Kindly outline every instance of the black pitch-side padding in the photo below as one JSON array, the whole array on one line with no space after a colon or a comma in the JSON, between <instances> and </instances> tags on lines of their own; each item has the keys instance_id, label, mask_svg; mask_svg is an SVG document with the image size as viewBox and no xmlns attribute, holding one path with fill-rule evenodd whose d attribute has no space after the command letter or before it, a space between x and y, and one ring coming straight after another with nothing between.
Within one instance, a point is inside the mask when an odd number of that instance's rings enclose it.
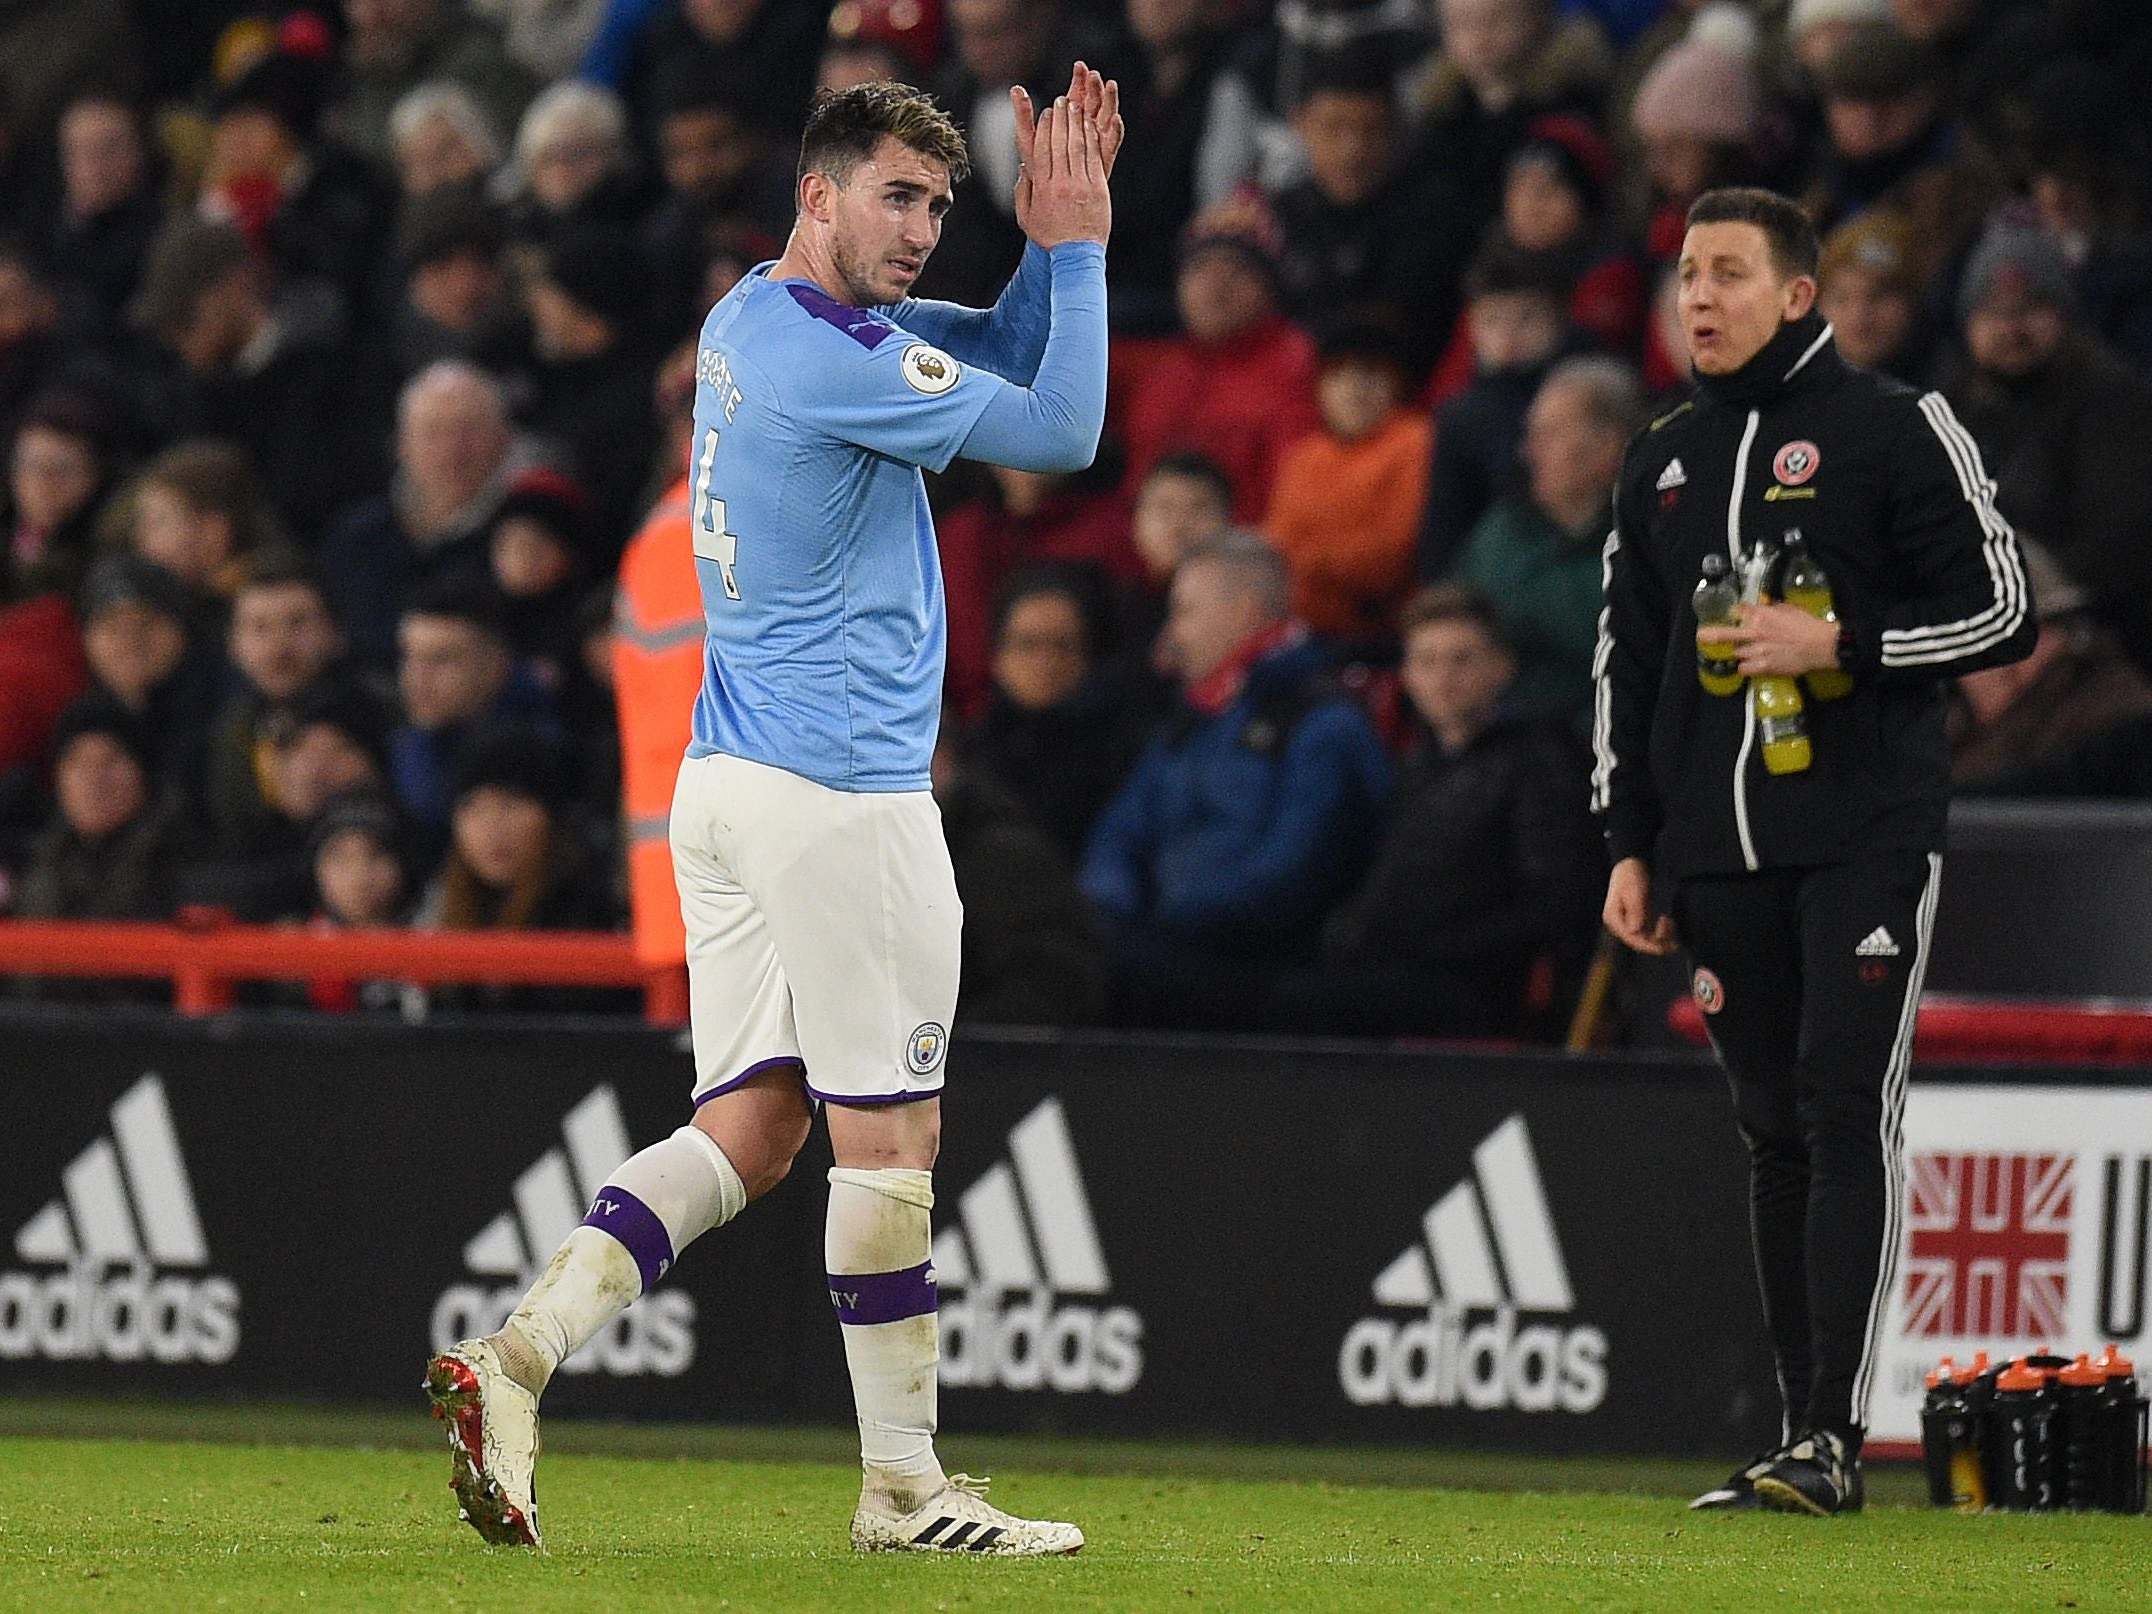
<instances>
[{"instance_id":1,"label":"black pitch-side padding","mask_svg":"<svg viewBox=\"0 0 2152 1614\"><path fill-rule=\"evenodd\" d=\"M1680 1454L1719 1461L1776 1442L1776 1392L1753 1288L1743 1155L1720 1077L1699 1055L1587 1057L1076 1035L957 1038L936 1188L944 1427L1109 1438L1215 1437ZM682 1038L634 1026L510 1017L408 1026L230 1016L192 1024L159 1014L0 1009L0 1379L13 1394L410 1405L411 1363L501 1322L622 1156L680 1126L695 1078ZM828 1146L819 1128L786 1182L740 1225L710 1236L563 1368L547 1395L548 1417L856 1424L841 1331L831 1320L823 1252ZM2130 1340L2115 1324L2152 1313L2147 1270L2131 1256L2151 1072L1921 1071L1909 1113L1910 1144L1959 1162L2055 1150L2075 1156L2069 1253L2106 1277L2069 1288L2068 1335ZM1901 1386L1958 1342L1885 1332L1877 1383ZM1014 1242L983 1221L982 1182L1013 1201ZM1870 1444L1918 1438L1918 1389L1897 1423L1870 1429ZM1960 1118L1921 1141L1923 1094ZM2044 1083L2034 1110L1979 1101ZM1301 1183L1294 1196L1248 1196L1249 1180ZM363 1306L318 1274L359 1273ZM1039 1281L1012 1286L1005 1263L1028 1259ZM1192 1114L1208 1116L1204 1147L1187 1145Z\"/></svg>"}]
</instances>

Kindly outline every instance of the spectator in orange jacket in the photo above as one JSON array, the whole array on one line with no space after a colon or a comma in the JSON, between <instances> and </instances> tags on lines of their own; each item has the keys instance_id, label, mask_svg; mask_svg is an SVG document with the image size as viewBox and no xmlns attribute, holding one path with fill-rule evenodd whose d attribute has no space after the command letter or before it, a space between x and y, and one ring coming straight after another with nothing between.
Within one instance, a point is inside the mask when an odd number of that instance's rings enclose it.
<instances>
[{"instance_id":1,"label":"spectator in orange jacket","mask_svg":"<svg viewBox=\"0 0 2152 1614\"><path fill-rule=\"evenodd\" d=\"M1432 423L1427 415L1404 404L1407 379L1395 333L1371 322L1338 325L1323 336L1317 392L1323 428L1292 446L1281 464L1264 529L1289 566L1293 615L1318 633L1356 640L1385 634L1412 579L1416 540L1432 453Z\"/></svg>"},{"instance_id":2,"label":"spectator in orange jacket","mask_svg":"<svg viewBox=\"0 0 2152 1614\"><path fill-rule=\"evenodd\" d=\"M1234 519L1252 524L1262 519L1276 467L1287 446L1321 424L1314 400L1314 342L1279 309L1277 228L1260 201L1235 199L1197 218L1184 239L1176 293L1185 334L1169 344L1131 387L1119 428L1128 453L1127 489L1133 494L1154 464L1175 451L1198 450L1219 464L1234 486Z\"/></svg>"}]
</instances>

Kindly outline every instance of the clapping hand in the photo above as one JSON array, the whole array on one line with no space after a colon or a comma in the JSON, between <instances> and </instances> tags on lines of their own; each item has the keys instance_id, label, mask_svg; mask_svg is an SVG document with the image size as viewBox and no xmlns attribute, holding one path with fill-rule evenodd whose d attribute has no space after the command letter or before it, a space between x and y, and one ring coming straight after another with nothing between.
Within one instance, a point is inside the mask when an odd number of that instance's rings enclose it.
<instances>
[{"instance_id":1,"label":"clapping hand","mask_svg":"<svg viewBox=\"0 0 2152 1614\"><path fill-rule=\"evenodd\" d=\"M1125 133L1125 123L1119 111L1119 86L1079 61L1074 66L1068 91L1058 104L1066 106L1079 121L1078 140L1082 140L1081 122L1096 126L1102 180L1109 179ZM1032 228L1033 181L1037 170L1036 147L1040 118L1027 91L1021 86L1011 86L1010 95L1015 114L1019 172L1015 194L1015 217L1028 238L1043 246Z\"/></svg>"},{"instance_id":2,"label":"clapping hand","mask_svg":"<svg viewBox=\"0 0 2152 1614\"><path fill-rule=\"evenodd\" d=\"M1029 240L1044 250L1068 241L1088 240L1105 244L1111 232L1111 206L1101 146L1101 124L1067 97L1059 98L1037 118L1027 172L1029 191L1024 219Z\"/></svg>"}]
</instances>

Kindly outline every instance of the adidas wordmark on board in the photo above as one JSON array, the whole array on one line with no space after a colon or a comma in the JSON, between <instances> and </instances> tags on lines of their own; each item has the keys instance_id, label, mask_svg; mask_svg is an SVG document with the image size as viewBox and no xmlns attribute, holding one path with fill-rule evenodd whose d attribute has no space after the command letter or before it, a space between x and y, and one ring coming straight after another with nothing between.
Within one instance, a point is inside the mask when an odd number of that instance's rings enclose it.
<instances>
[{"instance_id":1,"label":"adidas wordmark on board","mask_svg":"<svg viewBox=\"0 0 2152 1614\"><path fill-rule=\"evenodd\" d=\"M994 1164L958 1198L960 1226L945 1228L934 1240L931 1256L940 1293L941 1382L948 1386L1120 1394L1132 1388L1142 1375L1141 1319L1130 1307L1091 1303L1110 1294L1111 1282L1062 1104L1048 1097L1010 1130L1007 1160Z\"/></svg>"},{"instance_id":2,"label":"adidas wordmark on board","mask_svg":"<svg viewBox=\"0 0 2152 1614\"><path fill-rule=\"evenodd\" d=\"M1605 1398L1607 1341L1601 1329L1524 1320L1574 1311L1574 1293L1524 1119L1520 1113L1505 1120L1474 1149L1474 1171L1439 1197L1422 1218L1422 1237L1383 1268L1371 1286L1379 1306L1424 1313L1403 1323L1388 1315L1363 1318L1347 1331L1338 1356L1341 1389L1354 1404L1583 1413L1596 1409Z\"/></svg>"},{"instance_id":3,"label":"adidas wordmark on board","mask_svg":"<svg viewBox=\"0 0 2152 1614\"><path fill-rule=\"evenodd\" d=\"M93 1139L61 1173L61 1192L18 1230L13 1243L16 1258L46 1270L0 1272L0 1358L96 1359L222 1364L238 1350L240 1295L236 1285L223 1275L188 1276L168 1270L205 1268L211 1259L163 1084L152 1072L143 1076L110 1109L109 1134Z\"/></svg>"}]
</instances>

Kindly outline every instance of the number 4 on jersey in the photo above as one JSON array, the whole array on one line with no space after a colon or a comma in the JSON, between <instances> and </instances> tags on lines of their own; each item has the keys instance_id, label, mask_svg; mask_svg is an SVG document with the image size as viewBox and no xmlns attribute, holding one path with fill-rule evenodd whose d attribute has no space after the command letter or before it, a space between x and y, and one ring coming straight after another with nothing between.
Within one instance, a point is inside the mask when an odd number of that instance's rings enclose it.
<instances>
[{"instance_id":1,"label":"number 4 on jersey","mask_svg":"<svg viewBox=\"0 0 2152 1614\"><path fill-rule=\"evenodd\" d=\"M715 428L706 431L698 462L694 488L692 518L694 552L698 558L711 561L718 566L727 599L738 601L742 598L736 580L737 536L728 531L725 501L711 496L712 469L720 434Z\"/></svg>"}]
</instances>

